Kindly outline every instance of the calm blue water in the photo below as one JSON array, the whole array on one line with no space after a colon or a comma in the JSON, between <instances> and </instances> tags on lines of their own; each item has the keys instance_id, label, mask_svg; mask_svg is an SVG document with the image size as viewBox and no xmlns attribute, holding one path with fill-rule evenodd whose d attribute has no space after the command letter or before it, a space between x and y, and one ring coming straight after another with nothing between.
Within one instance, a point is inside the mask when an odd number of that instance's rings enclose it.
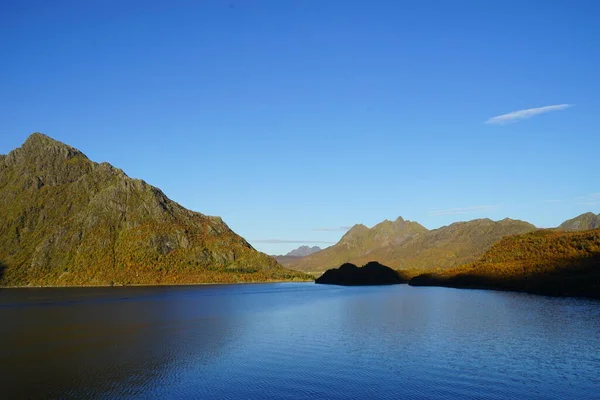
<instances>
[{"instance_id":1,"label":"calm blue water","mask_svg":"<svg viewBox=\"0 0 600 400\"><path fill-rule=\"evenodd\" d=\"M299 283L218 286L0 290L0 398L207 398L230 399L365 399L369 398L396 399L600 399L600 301L554 298L502 292L409 287L405 285L377 287L339 287Z\"/></svg>"}]
</instances>

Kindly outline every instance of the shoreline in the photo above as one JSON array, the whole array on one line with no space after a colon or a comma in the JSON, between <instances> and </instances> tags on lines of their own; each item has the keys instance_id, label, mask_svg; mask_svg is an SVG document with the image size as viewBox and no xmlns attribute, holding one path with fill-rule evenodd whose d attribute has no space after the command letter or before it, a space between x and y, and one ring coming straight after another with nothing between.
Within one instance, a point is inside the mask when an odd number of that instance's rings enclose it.
<instances>
[{"instance_id":1,"label":"shoreline","mask_svg":"<svg viewBox=\"0 0 600 400\"><path fill-rule=\"evenodd\" d=\"M314 283L314 280L304 280L300 281L286 280L274 280L272 281L239 282L227 282L223 283L217 282L191 283L169 283L161 284L161 283L145 284L109 285L67 285L63 286L59 285L31 286L32 285L24 286L0 286L0 289L30 289L53 288L117 288L140 287L151 287L184 286L197 286L220 285L232 285L255 284L278 283Z\"/></svg>"}]
</instances>

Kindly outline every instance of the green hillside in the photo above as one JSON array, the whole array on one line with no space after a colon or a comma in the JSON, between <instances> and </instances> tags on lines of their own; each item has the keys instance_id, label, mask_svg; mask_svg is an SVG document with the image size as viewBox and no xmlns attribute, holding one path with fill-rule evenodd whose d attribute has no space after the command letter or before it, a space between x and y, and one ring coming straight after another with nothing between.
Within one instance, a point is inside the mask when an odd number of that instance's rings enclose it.
<instances>
[{"instance_id":1,"label":"green hillside","mask_svg":"<svg viewBox=\"0 0 600 400\"><path fill-rule=\"evenodd\" d=\"M272 258L255 250L220 219L193 212L168 199L160 190L140 180L130 178L122 171L106 163L94 163L78 150L36 132L21 147L0 158L0 263L5 266L0 278L1 286L54 285L165 284L310 279L307 275L283 268Z\"/></svg>"}]
</instances>

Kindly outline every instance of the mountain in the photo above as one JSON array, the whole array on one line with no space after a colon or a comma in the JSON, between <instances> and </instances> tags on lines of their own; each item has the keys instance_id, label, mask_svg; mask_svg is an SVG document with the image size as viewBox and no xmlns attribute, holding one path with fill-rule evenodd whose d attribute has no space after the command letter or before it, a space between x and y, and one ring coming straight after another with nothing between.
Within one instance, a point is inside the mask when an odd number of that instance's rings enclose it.
<instances>
[{"instance_id":1,"label":"mountain","mask_svg":"<svg viewBox=\"0 0 600 400\"><path fill-rule=\"evenodd\" d=\"M317 246L309 247L305 245L303 245L298 248L291 251L286 254L286 256L298 257L302 257L307 256L322 250L321 248Z\"/></svg>"},{"instance_id":2,"label":"mountain","mask_svg":"<svg viewBox=\"0 0 600 400\"><path fill-rule=\"evenodd\" d=\"M600 228L600 214L596 215L590 212L579 215L572 219L566 221L560 225L557 229L563 231L582 231Z\"/></svg>"},{"instance_id":3,"label":"mountain","mask_svg":"<svg viewBox=\"0 0 600 400\"><path fill-rule=\"evenodd\" d=\"M298 279L307 279L306 275L285 269L272 258L255 250L241 237L236 234L218 217L212 217L188 210L167 198L160 190L140 180L130 178L122 171L108 164L91 162L81 151L36 132L19 148L0 156L0 263L3 267L0 278L1 286L36 285L178 284L182 283L231 282Z\"/></svg>"},{"instance_id":4,"label":"mountain","mask_svg":"<svg viewBox=\"0 0 600 400\"><path fill-rule=\"evenodd\" d=\"M309 247L304 245L287 253L286 255L274 255L273 257L276 261L285 266L294 262L300 258L310 255L322 250L321 248L317 246Z\"/></svg>"},{"instance_id":5,"label":"mountain","mask_svg":"<svg viewBox=\"0 0 600 400\"><path fill-rule=\"evenodd\" d=\"M397 246L388 246L377 250L366 257L362 257L354 261L361 263L371 260L375 260L397 269L407 271L411 276L426 271L442 270L477 260L492 244L506 236L528 232L538 229L533 225L523 221L506 218L500 221L493 221L487 218L463 222L459 222L433 230L409 239Z\"/></svg>"},{"instance_id":6,"label":"mountain","mask_svg":"<svg viewBox=\"0 0 600 400\"><path fill-rule=\"evenodd\" d=\"M409 283L415 286L444 286L462 288L476 288L510 290L549 295L568 296L579 296L600 298L600 229L581 232L560 232L553 230L540 230L526 234L506 237L494 245L476 262L447 270L441 273L420 275L412 279Z\"/></svg>"},{"instance_id":7,"label":"mountain","mask_svg":"<svg viewBox=\"0 0 600 400\"><path fill-rule=\"evenodd\" d=\"M416 222L407 221L400 217L393 221L386 220L370 228L360 224L354 225L341 239L338 243L314 254L287 262L283 265L292 269L303 271L313 274L319 274L328 269L334 268L346 262L352 262L377 250L385 247L398 245L408 239L425 233L427 229Z\"/></svg>"},{"instance_id":8,"label":"mountain","mask_svg":"<svg viewBox=\"0 0 600 400\"><path fill-rule=\"evenodd\" d=\"M489 219L481 219L465 222L459 222L430 231L415 223L411 223L409 231L411 235L400 236L398 240L390 240L391 235L386 236L387 240L375 241L379 246L361 246L370 238L378 235L373 232L380 225L387 227L396 223L386 221L370 230L365 225L356 225L337 244L311 256L292 261L285 266L314 274L330 268L332 263L336 261L340 263L349 262L360 265L372 261L376 261L414 276L426 271L441 270L474 261L479 257L495 242L505 236L533 231L537 227L526 222L506 218L501 221L493 221Z\"/></svg>"}]
</instances>

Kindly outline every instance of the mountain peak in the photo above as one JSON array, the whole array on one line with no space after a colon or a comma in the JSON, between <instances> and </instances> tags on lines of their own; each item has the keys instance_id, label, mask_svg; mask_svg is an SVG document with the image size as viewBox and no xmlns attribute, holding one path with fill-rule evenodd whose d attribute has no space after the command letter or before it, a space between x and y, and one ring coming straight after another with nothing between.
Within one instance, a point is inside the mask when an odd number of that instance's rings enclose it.
<instances>
[{"instance_id":1,"label":"mountain peak","mask_svg":"<svg viewBox=\"0 0 600 400\"><path fill-rule=\"evenodd\" d=\"M30 134L26 140L25 143L30 142L54 142L61 143L50 137L40 132L35 132L31 134Z\"/></svg>"},{"instance_id":2,"label":"mountain peak","mask_svg":"<svg viewBox=\"0 0 600 400\"><path fill-rule=\"evenodd\" d=\"M69 159L77 156L85 158L87 161L87 157L80 151L66 144L52 138L42 133L37 132L30 134L21 147L10 152L10 157L13 162L25 159L37 158L46 159Z\"/></svg>"}]
</instances>

